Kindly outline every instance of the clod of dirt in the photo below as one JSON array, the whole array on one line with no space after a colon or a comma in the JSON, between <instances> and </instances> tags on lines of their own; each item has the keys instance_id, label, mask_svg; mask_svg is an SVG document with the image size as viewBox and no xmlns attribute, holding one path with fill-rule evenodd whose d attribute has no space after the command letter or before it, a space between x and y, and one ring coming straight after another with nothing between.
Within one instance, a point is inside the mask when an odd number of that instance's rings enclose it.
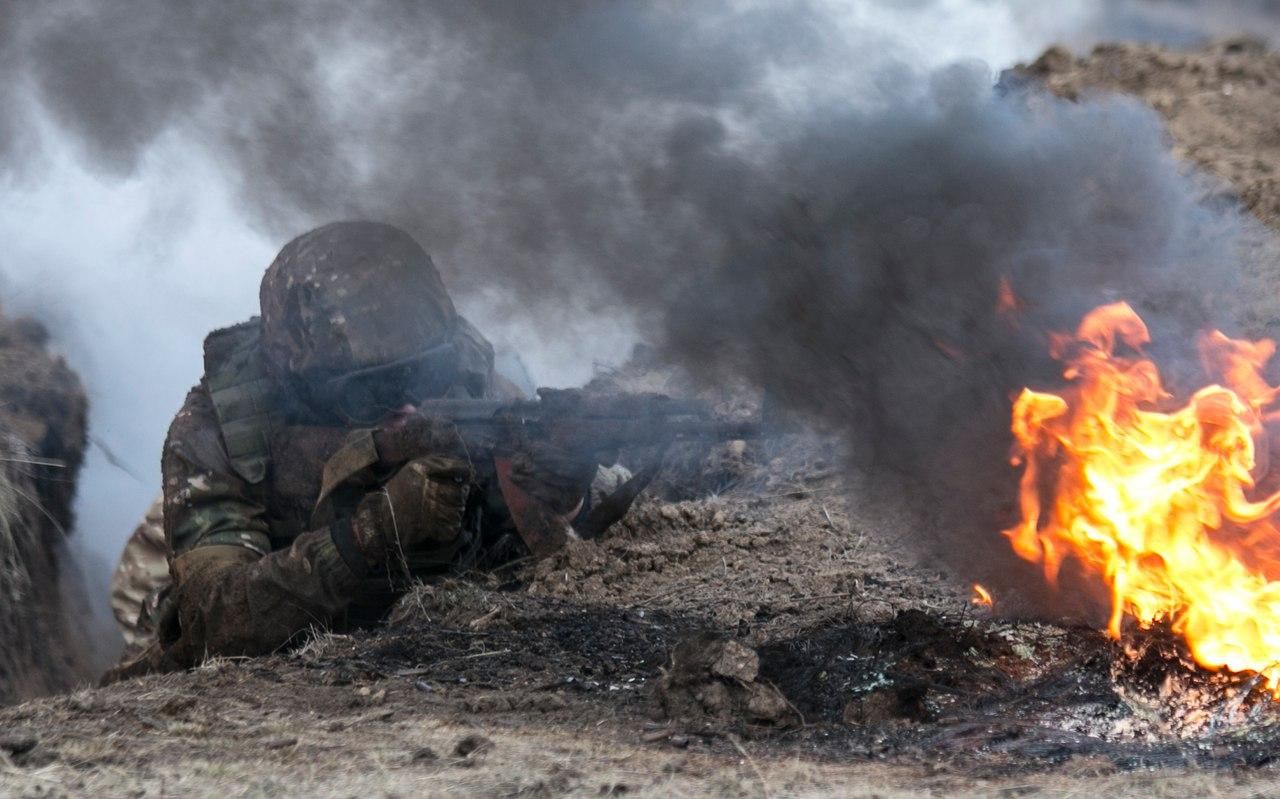
<instances>
[{"instance_id":1,"label":"clod of dirt","mask_svg":"<svg viewBox=\"0 0 1280 799\"><path fill-rule=\"evenodd\" d=\"M799 721L798 715L786 698L772 685L759 681L759 657L755 651L738 642L703 635L684 640L674 648L670 669L658 685L659 700L667 717L684 721L726 723L743 722L776 726L789 726Z\"/></svg>"},{"instance_id":2,"label":"clod of dirt","mask_svg":"<svg viewBox=\"0 0 1280 799\"><path fill-rule=\"evenodd\" d=\"M719 649L719 655L710 668L712 674L745 683L754 681L759 674L759 657L756 652L735 641L726 641Z\"/></svg>"},{"instance_id":3,"label":"clod of dirt","mask_svg":"<svg viewBox=\"0 0 1280 799\"><path fill-rule=\"evenodd\" d=\"M494 745L490 739L482 735L476 734L471 734L459 740L454 749L455 756L465 759L492 749Z\"/></svg>"},{"instance_id":4,"label":"clod of dirt","mask_svg":"<svg viewBox=\"0 0 1280 799\"><path fill-rule=\"evenodd\" d=\"M368 706L379 705L384 703L387 697L387 689L382 689L374 690L366 685L356 690L356 694L359 699L358 704Z\"/></svg>"},{"instance_id":5,"label":"clod of dirt","mask_svg":"<svg viewBox=\"0 0 1280 799\"><path fill-rule=\"evenodd\" d=\"M927 687L918 685L883 687L849 702L844 708L842 716L844 722L853 725L879 725L898 720L917 722L925 720L928 714L923 700L927 693Z\"/></svg>"}]
</instances>

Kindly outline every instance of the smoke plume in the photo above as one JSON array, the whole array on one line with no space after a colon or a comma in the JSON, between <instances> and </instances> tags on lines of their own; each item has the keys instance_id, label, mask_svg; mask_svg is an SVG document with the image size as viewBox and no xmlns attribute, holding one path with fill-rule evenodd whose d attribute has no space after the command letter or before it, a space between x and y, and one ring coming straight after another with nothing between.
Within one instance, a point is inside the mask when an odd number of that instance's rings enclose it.
<instances>
[{"instance_id":1,"label":"smoke plume","mask_svg":"<svg viewBox=\"0 0 1280 799\"><path fill-rule=\"evenodd\" d=\"M198 270L138 274L134 291L165 284L190 302L175 344L190 366L145 402L151 424L144 433L125 427L126 440L141 440L142 483L152 482L162 424L198 373L196 329L239 321L205 318L230 307L243 317L269 249L313 224L360 216L400 224L422 240L478 322L512 320L544 342L641 336L696 375L751 381L800 418L845 437L856 460L903 473L940 497L949 536L990 535L1000 501L987 496L1003 465L1008 394L1019 380L1052 378L1037 331L1070 326L1085 307L1123 293L1178 339L1207 319L1206 303L1234 281L1234 212L1205 208L1196 185L1168 158L1155 115L1121 99L1072 105L1016 90L993 91L994 76L978 62L942 66L973 54L999 64L1030 57L1056 37L1077 43L1120 24L1160 38L1150 8L1176 5L1177 34L1196 29L1188 3L1091 3L1048 17L1041 3L738 2L729 4L556 2L393 3L134 2L125 8L78 0L0 4L0 63L13 78L0 88L0 166L15 186L40 186L57 164L72 160L120 186L167 187L129 227L145 237L148 263L175 257L172 230L200 227ZM58 312L73 329L76 303L52 299L6 267L21 305ZM1025 309L1016 326L992 311L1001 278L1009 280ZM256 235L223 242L208 220L209 201L221 219L250 220ZM99 353L98 386L120 379L114 360ZM234 301L211 300L214 283L243 281ZM147 350L148 343L107 336L123 350ZM87 352L97 337L79 330Z\"/></svg>"}]
</instances>

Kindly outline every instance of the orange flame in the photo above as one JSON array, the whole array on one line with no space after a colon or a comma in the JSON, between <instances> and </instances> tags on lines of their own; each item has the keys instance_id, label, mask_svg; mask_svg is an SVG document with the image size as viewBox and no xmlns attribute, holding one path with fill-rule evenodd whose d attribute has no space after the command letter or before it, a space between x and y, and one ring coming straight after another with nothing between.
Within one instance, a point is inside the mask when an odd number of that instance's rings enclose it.
<instances>
[{"instance_id":1,"label":"orange flame","mask_svg":"<svg viewBox=\"0 0 1280 799\"><path fill-rule=\"evenodd\" d=\"M993 608L994 604L993 598L989 591L980 584L974 583L972 587L973 594L970 600L972 605L989 609Z\"/></svg>"},{"instance_id":2,"label":"orange flame","mask_svg":"<svg viewBox=\"0 0 1280 799\"><path fill-rule=\"evenodd\" d=\"M1247 493L1254 488L1260 450L1265 457L1265 411L1278 394L1259 374L1276 349L1271 341L1235 341L1216 331L1200 337L1202 364L1223 383L1199 389L1183 407L1164 413L1156 407L1168 399L1155 364L1140 352L1150 339L1147 327L1127 303L1118 303L1095 309L1085 317L1074 337L1055 336L1051 352L1062 361L1069 387L1059 394L1023 390L1013 406L1012 430L1016 441L1014 465L1023 465L1020 487L1020 523L1005 532L1019 557L1042 564L1046 578L1055 585L1062 562L1070 556L1110 587L1112 608L1107 632L1119 638L1125 616L1145 627L1164 618L1185 638L1196 661L1208 669L1257 672L1280 698L1280 533L1270 519L1280 507L1280 492L1253 501Z\"/></svg>"}]
</instances>

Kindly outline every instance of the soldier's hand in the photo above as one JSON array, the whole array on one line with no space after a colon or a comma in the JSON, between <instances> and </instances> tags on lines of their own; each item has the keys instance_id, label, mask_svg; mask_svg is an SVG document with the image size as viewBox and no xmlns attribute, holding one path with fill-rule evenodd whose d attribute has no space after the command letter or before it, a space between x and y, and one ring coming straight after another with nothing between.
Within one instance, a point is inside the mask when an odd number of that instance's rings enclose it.
<instances>
[{"instance_id":1,"label":"soldier's hand","mask_svg":"<svg viewBox=\"0 0 1280 799\"><path fill-rule=\"evenodd\" d=\"M455 424L449 420L420 414L413 414L375 431L373 437L379 460L379 465L385 467L395 467L418 458L433 457L466 458L465 447Z\"/></svg>"},{"instance_id":2,"label":"soldier's hand","mask_svg":"<svg viewBox=\"0 0 1280 799\"><path fill-rule=\"evenodd\" d=\"M352 521L354 538L373 569L416 548L444 546L458 540L462 533L463 518L471 485L474 477L467 463L453 458L435 456L410 460L379 489L371 491L360 501Z\"/></svg>"},{"instance_id":3,"label":"soldier's hand","mask_svg":"<svg viewBox=\"0 0 1280 799\"><path fill-rule=\"evenodd\" d=\"M557 515L573 513L588 493L598 469L598 459L550 441L531 441L513 455L511 475L513 482Z\"/></svg>"}]
</instances>

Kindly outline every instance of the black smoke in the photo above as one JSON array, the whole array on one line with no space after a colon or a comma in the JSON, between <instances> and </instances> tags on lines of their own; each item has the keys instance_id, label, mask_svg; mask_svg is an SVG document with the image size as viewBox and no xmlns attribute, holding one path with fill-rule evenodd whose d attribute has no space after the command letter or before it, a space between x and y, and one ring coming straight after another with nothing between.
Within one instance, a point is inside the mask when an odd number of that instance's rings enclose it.
<instances>
[{"instance_id":1,"label":"black smoke","mask_svg":"<svg viewBox=\"0 0 1280 799\"><path fill-rule=\"evenodd\" d=\"M1206 322L1213 295L1229 292L1236 278L1234 212L1202 205L1200 187L1169 158L1155 114L1118 98L1074 105L1022 90L998 91L982 66L962 65L931 74L888 58L850 56L881 44L832 24L829 4L537 2L397 3L137 2L114 4L53 0L0 8L0 61L15 77L0 90L0 156L13 175L29 172L31 109L40 109L99 171L123 178L139 170L158 141L181 136L222 164L259 229L280 240L331 218L367 217L401 224L428 246L457 292L484 291L540 326L624 314L673 362L709 379L746 379L807 421L845 437L856 462L906 476L939 514L922 539L1000 542L993 532L1014 479L1005 462L1009 395L1025 382L1053 380L1042 333L1070 327L1091 304L1127 296L1177 343ZM1026 308L1015 324L993 312L1000 279L1008 279Z\"/></svg>"}]
</instances>

